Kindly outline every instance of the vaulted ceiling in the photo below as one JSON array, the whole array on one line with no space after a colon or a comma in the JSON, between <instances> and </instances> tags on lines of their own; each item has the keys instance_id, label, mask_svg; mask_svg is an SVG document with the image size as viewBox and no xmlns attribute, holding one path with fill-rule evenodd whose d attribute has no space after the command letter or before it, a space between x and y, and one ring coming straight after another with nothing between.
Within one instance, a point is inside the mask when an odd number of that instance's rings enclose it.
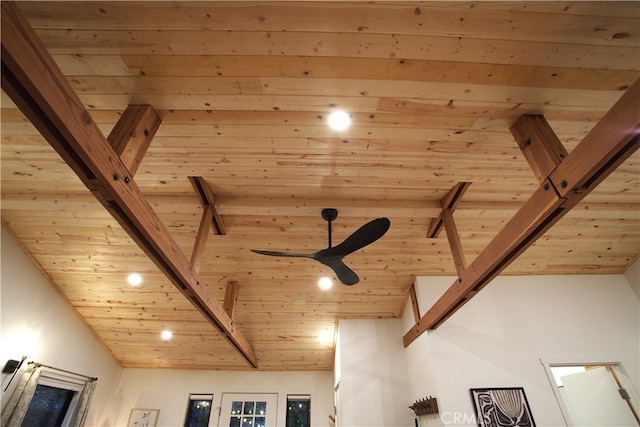
<instances>
[{"instance_id":1,"label":"vaulted ceiling","mask_svg":"<svg viewBox=\"0 0 640 427\"><path fill-rule=\"evenodd\" d=\"M407 303L415 275L463 275L459 263L471 264L545 182L536 172L540 159L529 160L514 125L522 115L542 116L559 140L550 148L570 154L600 121L606 139L612 129L605 115L640 76L640 2L631 2L143 2L46 2L16 2L16 6L101 134L78 142L83 151L66 159L44 138L7 87L5 17L3 9L2 176L2 223L122 366L229 369L266 369L327 370L333 366L333 341L319 343L316 334L328 330L333 335L338 319L399 317ZM640 156L633 150L607 162L612 172L506 267L501 274L620 274L640 253ZM371 219L388 217L391 229L379 240L343 259L361 278L355 286L340 285L331 269L310 259L260 256L250 249L310 253L327 247L327 226L320 213L326 207L339 209L332 226L334 246ZM129 194L149 202L137 211L118 187L108 191L87 184L88 160L104 143L117 149L114 140L123 140L122 169L138 190ZM449 212L455 223L430 234L454 188L463 188ZM326 126L329 112L348 111L353 125L343 132ZM142 273L143 284L135 288L125 283L128 273ZM316 281L325 274L335 280L331 290L320 290ZM627 111L637 125L640 115L637 103L615 111ZM150 252L165 254L171 252L162 265L149 259ZM136 116L128 106L142 106L153 118ZM170 342L159 339L165 328L175 333ZM54 122L49 129L68 130L68 124ZM141 213L157 216L138 224ZM154 219L163 224L153 236Z\"/></svg>"}]
</instances>

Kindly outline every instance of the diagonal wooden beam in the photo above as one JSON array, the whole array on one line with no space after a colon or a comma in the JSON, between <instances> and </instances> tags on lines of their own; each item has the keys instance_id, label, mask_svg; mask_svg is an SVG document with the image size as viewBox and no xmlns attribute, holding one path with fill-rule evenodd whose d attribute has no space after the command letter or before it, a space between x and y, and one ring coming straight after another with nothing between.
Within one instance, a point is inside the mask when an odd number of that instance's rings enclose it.
<instances>
[{"instance_id":1,"label":"diagonal wooden beam","mask_svg":"<svg viewBox=\"0 0 640 427\"><path fill-rule=\"evenodd\" d=\"M433 219L427 233L427 238L437 238L444 226L452 255L458 275L466 268L466 262L459 234L453 218L453 214L462 197L465 193L471 184L470 182L459 182L439 201L442 209L437 218Z\"/></svg>"},{"instance_id":2,"label":"diagonal wooden beam","mask_svg":"<svg viewBox=\"0 0 640 427\"><path fill-rule=\"evenodd\" d=\"M443 221L445 228L447 237L456 269L459 276L463 273L467 265L458 231L452 213L450 209L445 209L443 212Z\"/></svg>"},{"instance_id":3,"label":"diagonal wooden beam","mask_svg":"<svg viewBox=\"0 0 640 427\"><path fill-rule=\"evenodd\" d=\"M425 331L436 328L467 302L576 205L625 160L640 147L640 78L631 86L576 147L555 169L514 216L451 286L402 338L406 347Z\"/></svg>"},{"instance_id":4,"label":"diagonal wooden beam","mask_svg":"<svg viewBox=\"0 0 640 427\"><path fill-rule=\"evenodd\" d=\"M257 368L257 358L251 346L219 303L210 296L205 285L201 283L186 257L134 182L126 166L105 138L38 37L13 2L0 2L1 11L1 34L2 88L76 173L83 182L160 269L205 317L242 355L250 365Z\"/></svg>"},{"instance_id":5,"label":"diagonal wooden beam","mask_svg":"<svg viewBox=\"0 0 640 427\"><path fill-rule=\"evenodd\" d=\"M427 233L427 238L437 238L444 224L443 217L445 215L445 211L448 210L452 213L454 212L458 203L471 184L470 182L458 182L440 201L441 211L437 218L433 219Z\"/></svg>"},{"instance_id":6,"label":"diagonal wooden beam","mask_svg":"<svg viewBox=\"0 0 640 427\"><path fill-rule=\"evenodd\" d=\"M227 313L232 320L234 318L237 302L239 291L239 283L236 281L228 281L225 293L224 308Z\"/></svg>"},{"instance_id":7,"label":"diagonal wooden beam","mask_svg":"<svg viewBox=\"0 0 640 427\"><path fill-rule=\"evenodd\" d=\"M213 214L212 219L212 224L217 235L226 235L226 228L222 216L217 211L215 207L216 198L210 187L204 178L199 176L192 176L188 177L190 181L203 208L203 209L210 208Z\"/></svg>"},{"instance_id":8,"label":"diagonal wooden beam","mask_svg":"<svg viewBox=\"0 0 640 427\"><path fill-rule=\"evenodd\" d=\"M154 109L149 105L129 105L125 110L107 138L113 149L119 156L129 171L131 176L134 176L161 122L160 118Z\"/></svg>"},{"instance_id":9,"label":"diagonal wooden beam","mask_svg":"<svg viewBox=\"0 0 640 427\"><path fill-rule=\"evenodd\" d=\"M637 149L640 130L640 77L629 88L617 103L606 113L598 124L588 133L580 144L573 149L570 155L573 161L564 161L550 174L550 180L560 195L572 199L577 197L581 199L606 178L610 172L622 163Z\"/></svg>"},{"instance_id":10,"label":"diagonal wooden beam","mask_svg":"<svg viewBox=\"0 0 640 427\"><path fill-rule=\"evenodd\" d=\"M213 210L210 206L205 207L202 215L200 224L191 258L191 264L194 271L199 272L200 270L202 259L206 248L206 244L211 226L213 215Z\"/></svg>"},{"instance_id":11,"label":"diagonal wooden beam","mask_svg":"<svg viewBox=\"0 0 640 427\"><path fill-rule=\"evenodd\" d=\"M195 191L199 201L203 209L203 212L196 240L192 254L191 261L192 268L196 271L199 272L203 255L206 248L206 243L208 239L209 232L212 227L218 235L226 235L226 230L221 215L218 214L215 207L215 197L209 186L203 177L193 176L188 177Z\"/></svg>"}]
</instances>

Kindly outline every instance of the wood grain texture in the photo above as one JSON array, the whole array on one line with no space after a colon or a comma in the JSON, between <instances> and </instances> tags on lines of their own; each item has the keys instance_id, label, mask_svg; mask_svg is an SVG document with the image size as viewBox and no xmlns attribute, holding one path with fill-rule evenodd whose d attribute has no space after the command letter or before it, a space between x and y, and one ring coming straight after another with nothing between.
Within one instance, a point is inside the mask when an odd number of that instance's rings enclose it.
<instances>
[{"instance_id":1,"label":"wood grain texture","mask_svg":"<svg viewBox=\"0 0 640 427\"><path fill-rule=\"evenodd\" d=\"M450 238L453 255L459 271L459 278L434 304L404 337L405 347L428 329L435 329L458 310L548 230L559 221L625 160L640 148L640 79L638 79L576 148L564 159L558 159L558 167L549 169L547 178L520 209L478 256L468 268L459 269L459 245ZM560 152L555 135L544 121L537 120L538 128L552 142L542 142L542 145L555 146L554 153ZM531 161L534 170L538 172L539 161ZM451 221L447 231L454 229ZM527 119L518 122L520 126ZM555 175L555 180L550 175Z\"/></svg>"},{"instance_id":2,"label":"wood grain texture","mask_svg":"<svg viewBox=\"0 0 640 427\"><path fill-rule=\"evenodd\" d=\"M160 124L160 119L155 111L150 105L130 105L125 110L107 138L113 149L124 163L133 178Z\"/></svg>"},{"instance_id":3,"label":"wood grain texture","mask_svg":"<svg viewBox=\"0 0 640 427\"><path fill-rule=\"evenodd\" d=\"M536 177L540 183L544 182L554 170L568 154L566 150L551 127L543 116L523 115L514 123L510 129L520 148L523 153Z\"/></svg>"},{"instance_id":4,"label":"wood grain texture","mask_svg":"<svg viewBox=\"0 0 640 427\"><path fill-rule=\"evenodd\" d=\"M393 318L401 315L416 275L457 275L447 237L426 239L429 224L442 213L440 202L457 182L472 182L455 209L455 223L466 260L473 261L525 203L540 184L509 129L524 114L543 115L569 155L640 75L639 2L251 2L53 2L17 3L103 135L109 135L129 104L150 104L162 121L135 175L136 184L184 254L193 254L204 211L189 181L190 175L204 178L215 196L215 210L223 218L226 235L210 235L198 253L201 282L222 307L228 281L240 284L233 320L253 346L261 370L332 369L334 348L316 343L317 330L334 328L339 318ZM122 366L204 369L248 369L245 362L143 253L3 91L0 134L2 221ZM640 155L634 153L501 274L620 274L640 253ZM390 217L392 227L382 239L345 259L362 280L351 288L336 285L326 293L316 286L317 278L330 272L311 260L258 257L249 249L312 252L326 247L326 224L319 215L323 207L338 207L340 217L332 224L336 243L373 218ZM354 126L344 133L329 130L325 125L327 115L338 108L349 111ZM126 275L134 270L144 274L144 284L134 289L125 284ZM161 328L172 328L176 340L169 343L158 340Z\"/></svg>"},{"instance_id":5,"label":"wood grain texture","mask_svg":"<svg viewBox=\"0 0 640 427\"><path fill-rule=\"evenodd\" d=\"M2 43L3 63L2 86L34 125L74 171L92 193L111 214L166 276L220 332L224 338L229 340L253 367L257 367L256 357L251 346L216 301L212 299L192 270L167 229L136 186L121 156L126 150L116 153L111 145L99 131L60 71L19 11L13 3L5 2L2 6ZM120 147L120 138L114 136L112 143ZM159 124L155 119L151 124L155 127Z\"/></svg>"}]
</instances>

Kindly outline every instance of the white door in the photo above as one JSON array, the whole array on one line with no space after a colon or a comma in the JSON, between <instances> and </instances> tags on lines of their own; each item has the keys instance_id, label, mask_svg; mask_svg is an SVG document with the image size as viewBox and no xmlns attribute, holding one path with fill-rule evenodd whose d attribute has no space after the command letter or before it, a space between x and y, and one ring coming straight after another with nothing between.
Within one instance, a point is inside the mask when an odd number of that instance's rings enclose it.
<instances>
[{"instance_id":1,"label":"white door","mask_svg":"<svg viewBox=\"0 0 640 427\"><path fill-rule=\"evenodd\" d=\"M277 401L278 394L273 393L223 393L222 397L218 427L276 427Z\"/></svg>"},{"instance_id":2,"label":"white door","mask_svg":"<svg viewBox=\"0 0 640 427\"><path fill-rule=\"evenodd\" d=\"M562 377L564 391L574 426L631 426L638 425L627 403L621 397L614 379L605 366Z\"/></svg>"}]
</instances>

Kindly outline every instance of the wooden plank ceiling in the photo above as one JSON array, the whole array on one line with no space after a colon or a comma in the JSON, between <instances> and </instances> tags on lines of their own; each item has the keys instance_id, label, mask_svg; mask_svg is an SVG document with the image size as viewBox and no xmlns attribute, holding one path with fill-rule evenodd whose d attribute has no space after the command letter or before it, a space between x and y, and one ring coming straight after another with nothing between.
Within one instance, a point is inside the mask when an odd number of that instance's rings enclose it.
<instances>
[{"instance_id":1,"label":"wooden plank ceiling","mask_svg":"<svg viewBox=\"0 0 640 427\"><path fill-rule=\"evenodd\" d=\"M136 171L134 181L188 259L194 251L199 280L221 307L224 303L236 326L255 352L259 370L328 370L333 365L333 343L319 343L315 337L322 330L334 331L339 318L389 318L401 316L415 275L458 275L446 234L451 224L429 239L431 222L442 214L440 201L459 183L468 183L455 206L456 245L471 262L539 187L538 179L509 130L522 114L543 114L569 154L640 75L640 2L373 2L79 2L16 3L106 138L129 105L151 105L162 121ZM242 356L156 266L3 92L2 97L2 222L122 366L218 369L253 369ZM636 152L505 270L503 274L621 274L640 252L640 155ZM316 279L332 271L310 259L262 257L249 249L313 252L327 246L327 229L320 213L323 207L336 207L340 213L333 225L334 245L374 217L389 217L392 227L382 239L344 259L361 279L351 288L336 282L328 292L317 288ZM328 113L339 108L350 113L354 126L341 133L325 126ZM203 245L196 246L203 211L218 221ZM132 270L143 274L143 285L131 288L125 281ZM211 190L203 201L194 190L196 181ZM174 338L166 343L158 337L163 328L173 330Z\"/></svg>"}]
</instances>

